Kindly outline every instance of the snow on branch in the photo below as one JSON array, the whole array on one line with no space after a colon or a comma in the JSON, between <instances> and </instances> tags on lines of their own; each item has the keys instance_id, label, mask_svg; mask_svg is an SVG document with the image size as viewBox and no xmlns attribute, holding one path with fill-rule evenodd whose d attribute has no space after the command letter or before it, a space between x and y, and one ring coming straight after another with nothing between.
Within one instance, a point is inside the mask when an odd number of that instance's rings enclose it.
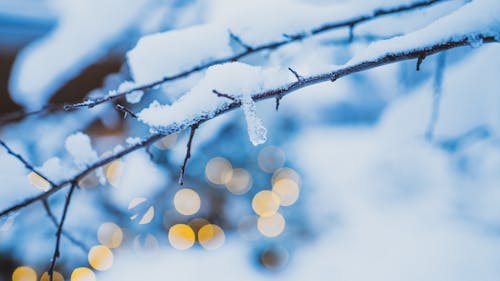
<instances>
[{"instance_id":1,"label":"snow on branch","mask_svg":"<svg viewBox=\"0 0 500 281\"><path fill-rule=\"evenodd\" d=\"M88 166L70 179L66 179L47 191L8 208L0 213L0 217L44 199L67 186L76 186L79 180L95 170L138 149L144 148L159 140L164 136L184 130L190 127L197 126L215 117L241 106L250 99L252 103L271 98L281 97L303 88L323 82L334 81L342 77L388 64L430 55L458 47L469 46L477 47L484 43L500 42L500 4L495 0L483 0L469 3L455 12L418 31L399 37L378 42L371 45L344 65L336 66L330 72L318 73L298 80L289 70L264 69L237 63L216 66L208 70L205 78L187 94L170 106L155 103L138 114L139 119L148 124L157 132L105 158L99 160ZM213 94L214 89L234 98L234 100L221 97ZM240 74L236 80L231 72Z\"/></svg>"},{"instance_id":2,"label":"snow on branch","mask_svg":"<svg viewBox=\"0 0 500 281\"><path fill-rule=\"evenodd\" d=\"M105 96L65 106L64 110L72 110L82 107L90 108L103 103L132 94L149 90L159 86L164 83L186 77L215 65L236 61L253 54L268 50L274 50L283 46L336 29L350 28L350 38L353 28L357 25L383 16L405 12L434 5L448 0L429 0L411 1L392 0L355 4L331 5L326 8L292 2L288 2L279 9L267 9L275 12L280 10L285 15L279 16L274 14L268 16L269 20L263 20L260 12L259 20L262 24L255 26L254 17L247 21L239 19L244 15L235 15L227 22L203 25L146 36L139 41L136 47L128 53L128 62L134 78L135 83L126 82L126 86L111 92ZM230 40L243 47L242 51L233 51L230 47ZM284 24L276 26L276 21L280 19L295 18L292 26L289 21L283 21ZM252 2L255 10L265 11L267 6L256 5ZM269 5L281 5L283 1L279 3L270 4L265 1ZM262 41L263 36L269 41Z\"/></svg>"}]
</instances>

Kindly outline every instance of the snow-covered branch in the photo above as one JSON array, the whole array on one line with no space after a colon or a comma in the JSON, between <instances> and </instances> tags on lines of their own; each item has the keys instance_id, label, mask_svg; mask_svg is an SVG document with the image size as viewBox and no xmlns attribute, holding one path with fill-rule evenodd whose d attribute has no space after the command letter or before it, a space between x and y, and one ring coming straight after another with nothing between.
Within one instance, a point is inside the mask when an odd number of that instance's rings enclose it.
<instances>
[{"instance_id":1,"label":"snow-covered branch","mask_svg":"<svg viewBox=\"0 0 500 281\"><path fill-rule=\"evenodd\" d=\"M388 40L374 45L359 57L353 58L350 62L331 71L311 76L271 89L252 94L252 100L256 102L267 99L281 97L305 87L328 81L335 81L342 77L388 64L417 58L423 55L428 56L436 53L463 46L476 45L477 41L484 43L500 42L500 37L492 35L492 32L482 32L478 31L460 36L454 36L450 39L429 44L411 41L416 45L408 48L397 48L397 50L389 50L392 46L401 46L393 44L402 41L405 37ZM179 132L193 126L198 126L207 121L241 106L242 102L238 100L229 103L224 97L225 101L208 111L203 111L180 122L173 122L159 126L155 126L158 132L108 157L99 160L71 178L54 186L49 190L36 196L27 199L0 212L0 217L6 215L49 197L56 192L69 185L73 186L81 179L93 171L132 152L148 146L159 140L164 136ZM386 53L380 53L381 46L390 51ZM408 39L413 39L411 33Z\"/></svg>"},{"instance_id":2,"label":"snow-covered branch","mask_svg":"<svg viewBox=\"0 0 500 281\"><path fill-rule=\"evenodd\" d=\"M251 55L264 51L275 50L289 44L322 34L337 29L346 28L350 28L350 36L348 42L352 41L353 33L353 29L359 24L385 16L406 12L433 5L448 0L422 0L408 3L398 3L391 6L380 8L372 4L365 7L359 7L355 10L354 15L347 17L341 13L337 13L339 19L330 19L330 22L321 23L307 30L302 30L296 33L290 34L283 34L283 39L253 45L245 43L242 38L229 31L226 35L240 45L243 46L243 50L235 52L228 51L223 55L207 61L202 59L194 62L192 66L185 67L176 72L166 75L160 79L136 86L129 87L123 90L114 91L107 95L99 98L90 99L83 102L64 106L64 110L73 110L77 108L84 107L92 108L97 105L135 93L150 90L163 84L169 82L184 78L192 74L206 69L215 65L236 61ZM200 39L204 35L200 31ZM346 7L338 6L340 10ZM180 42L172 42L182 45ZM221 44L227 44L224 42L218 42ZM231 30L230 26L226 27ZM223 31L224 35L227 32Z\"/></svg>"}]
</instances>

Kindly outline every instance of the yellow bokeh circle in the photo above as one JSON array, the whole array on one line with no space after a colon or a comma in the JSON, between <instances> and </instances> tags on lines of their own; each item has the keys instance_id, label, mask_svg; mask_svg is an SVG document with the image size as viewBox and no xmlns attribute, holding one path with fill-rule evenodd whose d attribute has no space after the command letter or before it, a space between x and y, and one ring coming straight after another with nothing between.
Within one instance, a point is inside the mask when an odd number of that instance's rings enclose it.
<instances>
[{"instance_id":1,"label":"yellow bokeh circle","mask_svg":"<svg viewBox=\"0 0 500 281\"><path fill-rule=\"evenodd\" d=\"M188 249L192 247L195 241L195 233L189 225L183 224L177 224L170 227L169 231L168 236L169 241L172 247L179 250L184 250Z\"/></svg>"}]
</instances>

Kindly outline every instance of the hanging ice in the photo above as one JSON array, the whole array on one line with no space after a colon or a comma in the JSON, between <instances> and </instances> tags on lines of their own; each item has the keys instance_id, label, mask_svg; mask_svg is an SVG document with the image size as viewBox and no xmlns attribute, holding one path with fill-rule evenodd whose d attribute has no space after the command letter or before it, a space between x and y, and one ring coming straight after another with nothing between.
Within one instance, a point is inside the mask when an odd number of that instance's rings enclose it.
<instances>
[{"instance_id":1,"label":"hanging ice","mask_svg":"<svg viewBox=\"0 0 500 281\"><path fill-rule=\"evenodd\" d=\"M241 101L242 102L242 106L247 124L248 130L248 134L251 142L255 146L265 143L267 140L267 129L263 126L262 121L256 114L256 107L255 103L250 96L244 96Z\"/></svg>"},{"instance_id":2,"label":"hanging ice","mask_svg":"<svg viewBox=\"0 0 500 281\"><path fill-rule=\"evenodd\" d=\"M267 131L264 127L261 119L257 118L255 102L252 99L252 95L271 89L275 89L295 80L295 77L288 71L276 68L265 68L250 65L239 62L233 62L213 66L207 69L206 73L204 78L186 94L170 105L161 105L157 102L152 103L149 107L143 110L138 114L140 120L154 128L159 127L187 123L197 119L201 115L213 116L218 109L224 108L224 104L230 102L227 97L218 96L213 92L214 90L230 97L231 100L237 100L241 101L243 111L247 122L249 138L253 145L258 145L266 142Z\"/></svg>"}]
</instances>

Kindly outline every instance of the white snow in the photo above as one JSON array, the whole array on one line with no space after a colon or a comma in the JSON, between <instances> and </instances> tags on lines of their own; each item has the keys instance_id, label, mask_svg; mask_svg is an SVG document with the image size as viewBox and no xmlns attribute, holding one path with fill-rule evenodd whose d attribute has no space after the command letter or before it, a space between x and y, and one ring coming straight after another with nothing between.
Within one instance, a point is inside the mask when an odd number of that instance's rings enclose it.
<instances>
[{"instance_id":1,"label":"white snow","mask_svg":"<svg viewBox=\"0 0 500 281\"><path fill-rule=\"evenodd\" d=\"M16 60L12 73L9 85L11 96L15 102L29 109L38 109L47 103L53 93L87 66L102 56L134 21L149 0L127 0L118 2L111 0L75 0L69 1L55 0L54 3L60 15L59 22L56 28L45 37L36 41L21 51Z\"/></svg>"},{"instance_id":2,"label":"white snow","mask_svg":"<svg viewBox=\"0 0 500 281\"><path fill-rule=\"evenodd\" d=\"M181 124L188 121L195 121L205 115L209 116L213 116L217 110L230 101L230 100L224 97L219 97L211 91L215 90L242 101L244 110L248 123L249 133L252 143L257 144L265 142L265 129L255 113L255 108L251 96L267 89L274 89L294 80L293 75L287 71L272 68L268 69L252 66L237 62L210 67L207 71L205 77L193 88L185 95L171 105L161 105L157 102L153 102L149 107L141 111L138 115L140 120L153 127L160 127L175 124Z\"/></svg>"},{"instance_id":3,"label":"white snow","mask_svg":"<svg viewBox=\"0 0 500 281\"><path fill-rule=\"evenodd\" d=\"M134 81L138 84L145 84L160 80L164 77L174 75L200 65L208 61L228 56L232 54L232 50L229 46L229 35L226 29L221 26L214 24L205 24L182 29L149 35L140 39L136 47L127 53L127 59Z\"/></svg>"},{"instance_id":4,"label":"white snow","mask_svg":"<svg viewBox=\"0 0 500 281\"><path fill-rule=\"evenodd\" d=\"M364 61L368 61L376 59L386 54L393 54L427 47L431 45L455 39L460 39L466 37L474 43L473 45L482 44L478 35L500 37L500 2L496 0L482 0L468 3L458 10L435 21L426 27L414 32L394 38L373 43L364 51L348 62L348 65L353 65Z\"/></svg>"},{"instance_id":5,"label":"white snow","mask_svg":"<svg viewBox=\"0 0 500 281\"><path fill-rule=\"evenodd\" d=\"M90 137L85 134L78 132L68 137L65 142L65 147L68 152L72 157L76 164L81 168L85 167L92 164L98 160L97 152L92 148Z\"/></svg>"}]
</instances>

